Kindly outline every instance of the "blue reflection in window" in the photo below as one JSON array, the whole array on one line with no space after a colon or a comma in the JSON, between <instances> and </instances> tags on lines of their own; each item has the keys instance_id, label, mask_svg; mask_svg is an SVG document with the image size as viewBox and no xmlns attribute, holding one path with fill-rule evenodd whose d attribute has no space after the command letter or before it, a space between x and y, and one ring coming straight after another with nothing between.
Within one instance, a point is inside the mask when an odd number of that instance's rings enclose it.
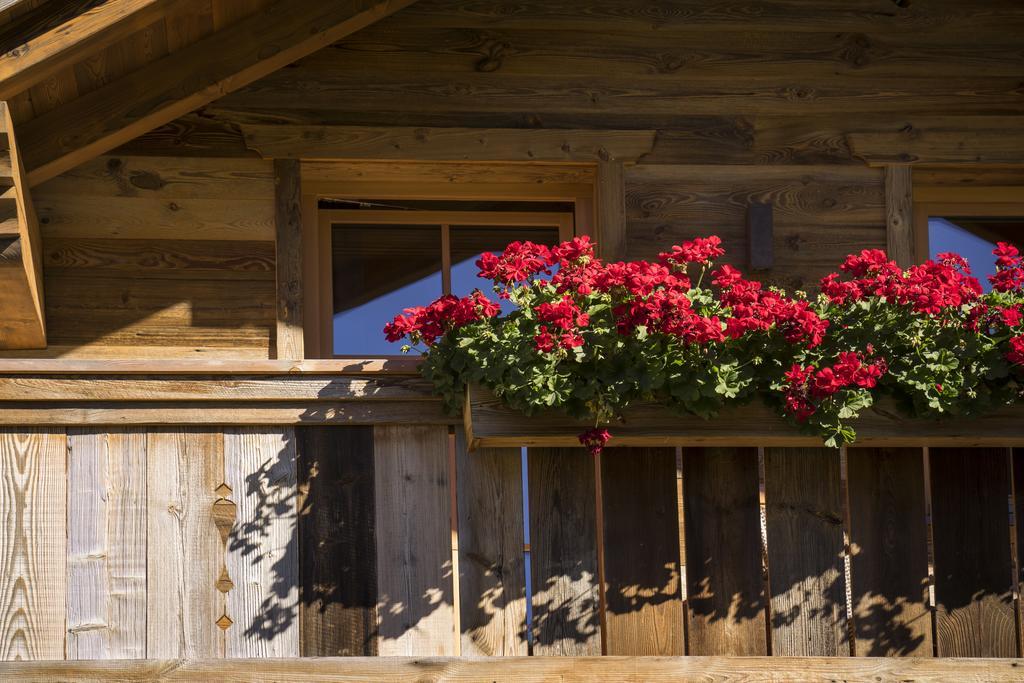
<instances>
[{"instance_id":1,"label":"blue reflection in window","mask_svg":"<svg viewBox=\"0 0 1024 683\"><path fill-rule=\"evenodd\" d=\"M442 281L440 272L435 272L422 279L381 295L366 303L334 315L333 329L334 353L340 355L375 357L385 355L401 355L401 348L407 341L388 343L383 334L384 325L408 307L428 305L442 294Z\"/></svg>"},{"instance_id":2,"label":"blue reflection in window","mask_svg":"<svg viewBox=\"0 0 1024 683\"><path fill-rule=\"evenodd\" d=\"M992 289L987 277L995 273L995 258L992 254L994 244L942 217L930 217L928 222L930 255L933 259L940 252L955 252L967 259L971 267L972 273L979 281L986 292Z\"/></svg>"}]
</instances>

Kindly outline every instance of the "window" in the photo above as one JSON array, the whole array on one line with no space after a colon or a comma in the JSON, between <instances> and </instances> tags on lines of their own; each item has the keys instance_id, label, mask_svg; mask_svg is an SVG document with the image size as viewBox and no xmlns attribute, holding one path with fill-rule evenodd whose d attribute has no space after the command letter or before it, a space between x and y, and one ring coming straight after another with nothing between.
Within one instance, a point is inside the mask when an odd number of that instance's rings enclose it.
<instances>
[{"instance_id":1,"label":"window","mask_svg":"<svg viewBox=\"0 0 1024 683\"><path fill-rule=\"evenodd\" d=\"M427 304L444 293L463 295L487 284L476 277L475 259L484 251L501 251L510 241L525 240L551 245L573 234L573 214L571 208L531 204L510 208L507 201L500 210L456 209L324 209L320 210L321 232L329 234L331 262L330 295L331 347L334 357L368 358L400 355L401 343L388 343L381 332L386 322L405 307ZM374 202L363 202L361 206L372 206Z\"/></svg>"},{"instance_id":2,"label":"window","mask_svg":"<svg viewBox=\"0 0 1024 683\"><path fill-rule=\"evenodd\" d=\"M971 265L973 275L977 277L986 291L991 288L987 277L995 273L994 259L992 252L997 242L1009 242L1024 250L1024 209L1019 216L948 216L928 215L928 233L929 257L933 258L940 252L956 252L965 257Z\"/></svg>"}]
</instances>

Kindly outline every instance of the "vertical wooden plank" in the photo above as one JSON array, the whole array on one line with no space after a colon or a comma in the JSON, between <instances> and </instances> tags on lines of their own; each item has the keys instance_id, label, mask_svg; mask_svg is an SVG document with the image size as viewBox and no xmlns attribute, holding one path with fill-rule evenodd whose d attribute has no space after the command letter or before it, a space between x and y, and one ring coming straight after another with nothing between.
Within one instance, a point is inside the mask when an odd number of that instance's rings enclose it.
<instances>
[{"instance_id":1,"label":"vertical wooden plank","mask_svg":"<svg viewBox=\"0 0 1024 683\"><path fill-rule=\"evenodd\" d=\"M64 430L50 429L0 429L0 572L0 661L23 659L62 659L64 655L66 585L66 440Z\"/></svg>"},{"instance_id":2,"label":"vertical wooden plank","mask_svg":"<svg viewBox=\"0 0 1024 683\"><path fill-rule=\"evenodd\" d=\"M585 656L601 654L597 576L594 468L590 454L582 448L536 448L528 451L528 478L532 567L533 651L535 655Z\"/></svg>"},{"instance_id":3,"label":"vertical wooden plank","mask_svg":"<svg viewBox=\"0 0 1024 683\"><path fill-rule=\"evenodd\" d=\"M463 430L457 430L457 471L458 543L462 656L527 656L523 510L520 451L516 448L482 449L468 454Z\"/></svg>"},{"instance_id":4,"label":"vertical wooden plank","mask_svg":"<svg viewBox=\"0 0 1024 683\"><path fill-rule=\"evenodd\" d=\"M225 430L224 441L225 482L232 490L231 498L237 503L237 521L232 530L227 550L226 569L233 586L227 592L227 613L234 622L226 631L226 657L299 657L298 587L298 537L296 525L296 450L294 429L290 428L238 428Z\"/></svg>"},{"instance_id":5,"label":"vertical wooden plank","mask_svg":"<svg viewBox=\"0 0 1024 683\"><path fill-rule=\"evenodd\" d=\"M146 657L146 433L142 430L112 429L103 430L76 429L68 431L68 537L67 541L68 585L66 659L137 659Z\"/></svg>"},{"instance_id":6,"label":"vertical wooden plank","mask_svg":"<svg viewBox=\"0 0 1024 683\"><path fill-rule=\"evenodd\" d=\"M848 495L850 507L852 597L858 656L932 656L933 636L930 611L927 599L928 568L924 473L921 449L851 448L848 452Z\"/></svg>"},{"instance_id":7,"label":"vertical wooden plank","mask_svg":"<svg viewBox=\"0 0 1024 683\"><path fill-rule=\"evenodd\" d=\"M759 496L758 453L757 448L683 448L684 496L686 533L689 654L702 656L717 655L755 656L767 655L765 586L762 571Z\"/></svg>"},{"instance_id":8,"label":"vertical wooden plank","mask_svg":"<svg viewBox=\"0 0 1024 683\"><path fill-rule=\"evenodd\" d=\"M1018 657L1014 608L1012 603L1011 566L1007 501L1010 491L1010 449L941 448L930 450L935 574L936 634L938 654L945 657Z\"/></svg>"},{"instance_id":9,"label":"vertical wooden plank","mask_svg":"<svg viewBox=\"0 0 1024 683\"><path fill-rule=\"evenodd\" d=\"M766 519L772 629L772 654L783 656L832 656L849 654L843 562L843 512L840 488L840 462L838 449L808 448L768 448L765 453Z\"/></svg>"},{"instance_id":10,"label":"vertical wooden plank","mask_svg":"<svg viewBox=\"0 0 1024 683\"><path fill-rule=\"evenodd\" d=\"M675 448L610 448L601 455L604 515L607 648L607 655L684 655L683 612L680 584L678 516L676 509Z\"/></svg>"},{"instance_id":11,"label":"vertical wooden plank","mask_svg":"<svg viewBox=\"0 0 1024 683\"><path fill-rule=\"evenodd\" d=\"M224 547L214 522L213 505L218 498L216 490L223 481L223 434L215 430L191 428L151 429L147 436L147 485L148 491L147 552L147 658L191 658L224 656L224 635L216 623L224 613L224 597L216 588L224 562Z\"/></svg>"},{"instance_id":12,"label":"vertical wooden plank","mask_svg":"<svg viewBox=\"0 0 1024 683\"><path fill-rule=\"evenodd\" d=\"M275 185L276 266L277 286L276 358L281 359L304 359L303 303L302 298L303 233L301 201L300 161L293 159L274 159Z\"/></svg>"},{"instance_id":13,"label":"vertical wooden plank","mask_svg":"<svg viewBox=\"0 0 1024 683\"><path fill-rule=\"evenodd\" d=\"M379 654L383 656L452 656L455 648L450 499L448 485L448 430L444 426L382 425L374 427L375 490L379 643Z\"/></svg>"},{"instance_id":14,"label":"vertical wooden plank","mask_svg":"<svg viewBox=\"0 0 1024 683\"><path fill-rule=\"evenodd\" d=\"M299 488L298 514L300 589L300 656L371 656L377 654L377 580L373 434L373 427L332 427L311 426L297 428Z\"/></svg>"},{"instance_id":15,"label":"vertical wooden plank","mask_svg":"<svg viewBox=\"0 0 1024 683\"><path fill-rule=\"evenodd\" d=\"M915 262L915 249L913 229L913 203L911 167L906 165L899 166L891 165L885 168L886 219L887 223L887 252L890 258L896 261L901 267L907 267Z\"/></svg>"},{"instance_id":16,"label":"vertical wooden plank","mask_svg":"<svg viewBox=\"0 0 1024 683\"><path fill-rule=\"evenodd\" d=\"M599 231L596 239L599 255L608 262L624 259L626 252L625 190L623 162L614 160L603 160L598 162L597 177L597 204L596 208Z\"/></svg>"},{"instance_id":17,"label":"vertical wooden plank","mask_svg":"<svg viewBox=\"0 0 1024 683\"><path fill-rule=\"evenodd\" d=\"M1024 654L1024 449L1016 448L1012 451L1014 496L1015 552L1015 574L1014 579L1017 596L1016 602L1018 631L1018 651Z\"/></svg>"}]
</instances>

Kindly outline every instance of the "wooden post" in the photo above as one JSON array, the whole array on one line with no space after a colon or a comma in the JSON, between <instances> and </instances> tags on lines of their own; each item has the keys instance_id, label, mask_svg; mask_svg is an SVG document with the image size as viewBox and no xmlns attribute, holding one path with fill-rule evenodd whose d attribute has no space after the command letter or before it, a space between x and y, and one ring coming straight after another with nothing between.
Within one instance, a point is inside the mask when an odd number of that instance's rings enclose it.
<instances>
[{"instance_id":1,"label":"wooden post","mask_svg":"<svg viewBox=\"0 0 1024 683\"><path fill-rule=\"evenodd\" d=\"M303 259L300 164L298 160L278 159L274 161L277 295L276 356L280 359L304 359L302 284L302 267Z\"/></svg>"},{"instance_id":2,"label":"wooden post","mask_svg":"<svg viewBox=\"0 0 1024 683\"><path fill-rule=\"evenodd\" d=\"M911 265L915 259L915 248L913 232L913 211L911 167L891 165L885 168L885 181L887 236L887 248L889 257L903 267Z\"/></svg>"}]
</instances>

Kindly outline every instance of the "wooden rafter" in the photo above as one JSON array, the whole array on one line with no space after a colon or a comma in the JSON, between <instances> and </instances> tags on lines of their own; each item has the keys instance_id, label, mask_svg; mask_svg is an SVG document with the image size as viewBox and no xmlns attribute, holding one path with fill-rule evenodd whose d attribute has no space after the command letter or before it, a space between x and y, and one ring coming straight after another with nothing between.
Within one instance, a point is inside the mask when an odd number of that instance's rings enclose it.
<instances>
[{"instance_id":1,"label":"wooden rafter","mask_svg":"<svg viewBox=\"0 0 1024 683\"><path fill-rule=\"evenodd\" d=\"M23 149L31 185L35 185L248 84L397 11L416 0L279 0L260 12L207 37L184 50L166 56L25 124Z\"/></svg>"},{"instance_id":2,"label":"wooden rafter","mask_svg":"<svg viewBox=\"0 0 1024 683\"><path fill-rule=\"evenodd\" d=\"M46 338L43 296L42 270L38 227L15 137L13 123L6 103L0 101L0 349L22 349L45 348Z\"/></svg>"},{"instance_id":3,"label":"wooden rafter","mask_svg":"<svg viewBox=\"0 0 1024 683\"><path fill-rule=\"evenodd\" d=\"M182 5L193 0L120 0L96 4L95 0L76 0L72 2L47 3L0 31L0 99L8 99L63 69L157 21L173 6Z\"/></svg>"}]
</instances>

